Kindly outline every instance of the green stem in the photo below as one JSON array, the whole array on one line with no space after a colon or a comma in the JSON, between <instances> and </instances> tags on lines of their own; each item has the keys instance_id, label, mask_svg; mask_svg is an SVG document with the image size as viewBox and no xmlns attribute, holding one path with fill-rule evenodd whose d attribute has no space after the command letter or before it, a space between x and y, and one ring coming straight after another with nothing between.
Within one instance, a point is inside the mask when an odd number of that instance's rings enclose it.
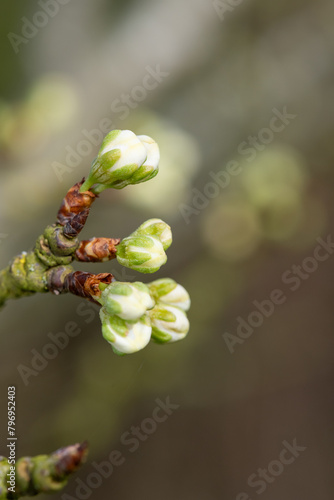
<instances>
[{"instance_id":1,"label":"green stem","mask_svg":"<svg viewBox=\"0 0 334 500\"><path fill-rule=\"evenodd\" d=\"M88 177L84 182L80 188L80 193L83 193L89 191L91 187L95 182L95 181L90 179L90 177Z\"/></svg>"},{"instance_id":2,"label":"green stem","mask_svg":"<svg viewBox=\"0 0 334 500\"><path fill-rule=\"evenodd\" d=\"M102 184L96 184L96 186L91 188L90 190L96 195L98 195L102 193L102 192L110 187L111 186L107 185L106 186Z\"/></svg>"}]
</instances>

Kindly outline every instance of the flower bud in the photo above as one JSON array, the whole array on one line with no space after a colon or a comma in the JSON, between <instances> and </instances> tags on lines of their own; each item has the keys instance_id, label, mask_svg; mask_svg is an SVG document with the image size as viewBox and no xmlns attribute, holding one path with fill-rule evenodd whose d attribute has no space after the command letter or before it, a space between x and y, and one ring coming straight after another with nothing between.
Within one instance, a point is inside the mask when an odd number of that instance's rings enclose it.
<instances>
[{"instance_id":1,"label":"flower bud","mask_svg":"<svg viewBox=\"0 0 334 500\"><path fill-rule=\"evenodd\" d=\"M163 246L164 250L168 249L172 243L172 234L170 226L160 219L150 219L142 224L135 232L134 234L141 235L146 235L153 236L160 240Z\"/></svg>"},{"instance_id":2,"label":"flower bud","mask_svg":"<svg viewBox=\"0 0 334 500\"><path fill-rule=\"evenodd\" d=\"M146 347L150 340L152 331L149 318L144 314L138 321L127 321L122 319L117 316L109 315L103 306L100 311L100 316L102 324L102 335L111 345L115 353L120 355L134 353Z\"/></svg>"},{"instance_id":3,"label":"flower bud","mask_svg":"<svg viewBox=\"0 0 334 500\"><path fill-rule=\"evenodd\" d=\"M150 292L147 286L140 282L130 283L115 282L108 285L97 300L103 305L105 312L111 315L115 315L124 320L137 320L144 315L147 310L153 308L155 304L150 294Z\"/></svg>"},{"instance_id":4,"label":"flower bud","mask_svg":"<svg viewBox=\"0 0 334 500\"><path fill-rule=\"evenodd\" d=\"M138 139L144 144L147 153L147 157L145 161L141 167L131 176L131 184L135 184L148 181L156 176L158 172L158 168L160 159L160 153L158 145L151 137L144 135L137 135Z\"/></svg>"},{"instance_id":5,"label":"flower bud","mask_svg":"<svg viewBox=\"0 0 334 500\"><path fill-rule=\"evenodd\" d=\"M154 281L148 285L151 295L155 301L161 303L169 305L175 306L185 311L189 310L191 301L188 293L183 286L177 283L173 280L168 278L165 278Z\"/></svg>"},{"instance_id":6,"label":"flower bud","mask_svg":"<svg viewBox=\"0 0 334 500\"><path fill-rule=\"evenodd\" d=\"M152 329L152 339L159 343L165 343L174 342L183 339L187 334L189 330L189 322L186 313L177 307L171 306L165 304L159 303L152 310L147 313L151 321Z\"/></svg>"},{"instance_id":7,"label":"flower bud","mask_svg":"<svg viewBox=\"0 0 334 500\"><path fill-rule=\"evenodd\" d=\"M152 273L157 271L168 260L162 244L158 239L152 236L140 235L136 235L135 233L121 241L121 242L117 247L116 257L118 262L125 267L144 273Z\"/></svg>"},{"instance_id":8,"label":"flower bud","mask_svg":"<svg viewBox=\"0 0 334 500\"><path fill-rule=\"evenodd\" d=\"M93 162L89 176L80 189L81 192L89 190L94 185L93 190L95 194L99 193L108 188L113 188L120 189L128 185L143 182L152 178L158 173L158 166L160 158L159 148L153 139L147 136L137 136L129 130L113 130L107 134L103 141L97 157Z\"/></svg>"}]
</instances>

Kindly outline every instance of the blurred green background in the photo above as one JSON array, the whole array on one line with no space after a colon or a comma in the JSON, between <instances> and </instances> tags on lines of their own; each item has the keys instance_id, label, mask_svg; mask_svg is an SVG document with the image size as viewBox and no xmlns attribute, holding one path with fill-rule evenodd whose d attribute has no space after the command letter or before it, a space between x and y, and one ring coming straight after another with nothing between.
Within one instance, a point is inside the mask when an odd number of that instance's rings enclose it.
<instances>
[{"instance_id":1,"label":"blurred green background","mask_svg":"<svg viewBox=\"0 0 334 500\"><path fill-rule=\"evenodd\" d=\"M102 338L97 310L72 296L37 296L10 303L1 311L0 400L0 442L3 455L6 444L6 398L8 385L17 385L18 455L46 453L59 447L87 439L91 447L88 462L78 475L84 483L94 468L91 463L105 461L113 449L121 450L126 460L86 498L233 500L261 498L273 500L333 499L334 413L332 390L334 379L333 293L334 255L320 262L311 261L319 236L326 241L334 231L333 177L334 81L334 4L329 0L284 0L274 2L251 0L240 2L204 0L82 1L54 2L49 15L37 1L1 2L0 19L2 77L0 81L0 266L5 267L12 256L30 247L46 225L54 220L60 202L68 188L88 173L90 164L97 152L102 120L111 128L129 128L137 133L150 135L161 145L161 173L149 183L103 194L94 207L82 236L125 237L147 218L160 217L172 226L174 239L167 263L154 277L170 276L185 286L192 297L191 330L185 341L167 346L151 345L139 354L118 358ZM132 453L120 442L122 434L152 415L157 397L180 406ZM75 322L81 331L47 366L24 381L17 367L31 367L34 349L41 353L53 333L64 332L67 322ZM294 442L307 449L267 484L262 495L247 483L249 476L278 458L285 441ZM259 309L253 303L268 300L275 289L280 289L286 299L252 329L229 350L226 332L236 338L238 323ZM121 269L116 263L80 266L82 270L114 272L118 279L150 281L152 277ZM144 86L151 71L162 72L155 85ZM272 128L273 118L286 110L290 117ZM77 498L75 477L64 492ZM297 282L288 281L296 272L303 273ZM225 182L213 183L214 173Z\"/></svg>"}]
</instances>

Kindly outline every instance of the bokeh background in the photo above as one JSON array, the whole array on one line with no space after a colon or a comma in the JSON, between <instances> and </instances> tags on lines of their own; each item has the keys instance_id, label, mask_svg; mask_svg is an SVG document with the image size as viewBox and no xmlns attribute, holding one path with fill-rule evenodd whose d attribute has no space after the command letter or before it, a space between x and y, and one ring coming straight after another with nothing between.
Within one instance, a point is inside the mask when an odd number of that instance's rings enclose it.
<instances>
[{"instance_id":1,"label":"bokeh background","mask_svg":"<svg viewBox=\"0 0 334 500\"><path fill-rule=\"evenodd\" d=\"M333 499L334 428L333 424L334 342L333 330L334 256L328 252L328 258L302 277L295 292L283 277L291 277L293 266L309 265L319 236L327 240L334 232L333 176L334 86L334 6L331 0L232 1L194 0L112 0L71 0L58 5L58 12L46 22L35 14L44 10L36 0L0 3L1 62L0 99L0 264L4 267L12 256L31 247L45 226L52 221L67 189L87 174L99 140L84 149L81 142L106 119L109 128L126 128L155 137L162 151L160 175L145 185L131 186L120 192L104 192L94 207L82 237L102 236L125 237L147 218L161 217L172 226L174 239L167 264L154 277L170 276L188 288L192 299L190 334L185 341L167 346L152 345L136 355L118 358L102 338L97 310L73 297L37 296L10 303L1 311L0 386L0 444L5 455L7 385L17 385L18 455L36 455L87 439L90 445L89 459L77 476L84 482L94 469L91 463L107 460L111 450L121 450L126 461L85 498L235 500L262 498L270 500ZM123 434L152 415L157 400L168 398L180 407L132 453L120 441ZM237 335L238 317L247 322L256 301L268 300L273 290L281 289L286 299L245 339L229 350L225 334ZM68 322L75 322L80 331L58 355L24 382L17 367L32 367L33 349L41 353L53 333L63 332ZM262 495L247 483L249 476L278 458L285 440L292 444L293 440L307 449L270 482ZM151 281L149 277L123 270L116 263L80 266L81 270L114 272L119 279ZM278 133L265 132L276 112L285 110L294 117ZM208 187L214 172L222 177L233 160L239 169L224 186ZM153 89L141 91L147 72L160 69L164 73ZM75 477L65 490L53 496L60 499L65 492L77 498ZM245 151L251 136L258 138L252 153ZM27 20L46 25L29 31ZM76 162L67 154L81 146ZM123 104L129 93L131 104Z\"/></svg>"}]
</instances>

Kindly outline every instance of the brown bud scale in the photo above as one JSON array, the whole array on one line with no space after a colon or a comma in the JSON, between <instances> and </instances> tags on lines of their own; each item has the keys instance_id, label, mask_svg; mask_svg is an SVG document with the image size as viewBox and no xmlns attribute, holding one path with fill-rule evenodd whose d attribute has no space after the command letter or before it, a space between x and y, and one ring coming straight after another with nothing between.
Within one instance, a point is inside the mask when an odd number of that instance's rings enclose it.
<instances>
[{"instance_id":1,"label":"brown bud scale","mask_svg":"<svg viewBox=\"0 0 334 500\"><path fill-rule=\"evenodd\" d=\"M89 240L85 240L81 241L80 245L76 252L75 256L78 261L87 262L105 262L110 260L116 257L116 246L120 243L121 239L99 238L93 238Z\"/></svg>"},{"instance_id":2,"label":"brown bud scale","mask_svg":"<svg viewBox=\"0 0 334 500\"><path fill-rule=\"evenodd\" d=\"M78 468L86 458L88 446L87 441L82 443L69 446L62 448L58 450L52 454L52 458L55 459L55 472L60 478L70 474L78 469Z\"/></svg>"},{"instance_id":3,"label":"brown bud scale","mask_svg":"<svg viewBox=\"0 0 334 500\"><path fill-rule=\"evenodd\" d=\"M69 292L75 295L95 301L92 297L101 295L101 291L99 287L100 283L109 284L114 280L113 274L107 273L93 274L86 272L77 271L73 273L69 274L65 277L64 289Z\"/></svg>"},{"instance_id":4,"label":"brown bud scale","mask_svg":"<svg viewBox=\"0 0 334 500\"><path fill-rule=\"evenodd\" d=\"M88 216L90 208L97 196L90 191L80 193L80 188L85 179L71 187L63 200L57 215L57 222L64 227L64 234L71 239L77 236L84 226Z\"/></svg>"}]
</instances>

